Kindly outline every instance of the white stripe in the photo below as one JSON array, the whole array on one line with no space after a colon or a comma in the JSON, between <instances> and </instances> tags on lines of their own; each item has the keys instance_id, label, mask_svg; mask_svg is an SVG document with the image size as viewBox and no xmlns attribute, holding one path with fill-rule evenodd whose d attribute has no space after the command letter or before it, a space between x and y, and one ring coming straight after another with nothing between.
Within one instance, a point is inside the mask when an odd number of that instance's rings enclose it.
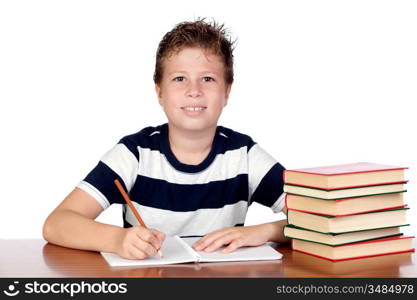
<instances>
[{"instance_id":1,"label":"white stripe","mask_svg":"<svg viewBox=\"0 0 417 300\"><path fill-rule=\"evenodd\" d=\"M182 236L197 235L203 235L219 229L237 224L243 224L245 220L247 209L247 201L242 200L234 204L224 206L223 208L213 209L200 209L195 211L185 212L178 212L154 208L141 205L133 201L132 202L137 209L147 227L159 230L168 235L178 235ZM131 210L127 206L126 219L127 222L134 226L139 225Z\"/></svg>"},{"instance_id":2,"label":"white stripe","mask_svg":"<svg viewBox=\"0 0 417 300\"><path fill-rule=\"evenodd\" d=\"M276 162L276 160L259 146L258 144L254 144L248 153L248 169L249 191L249 199L257 188L263 178L266 174Z\"/></svg>"},{"instance_id":3,"label":"white stripe","mask_svg":"<svg viewBox=\"0 0 417 300\"><path fill-rule=\"evenodd\" d=\"M130 150L123 144L117 144L109 151L102 157L101 161L104 163L120 176L124 182L128 191L132 188L137 176L138 160Z\"/></svg>"},{"instance_id":4,"label":"white stripe","mask_svg":"<svg viewBox=\"0 0 417 300\"><path fill-rule=\"evenodd\" d=\"M77 186L79 188L83 190L93 197L102 207L104 209L108 208L110 205L110 204L107 198L97 189L92 185L89 183L85 181L81 181Z\"/></svg>"},{"instance_id":5,"label":"white stripe","mask_svg":"<svg viewBox=\"0 0 417 300\"><path fill-rule=\"evenodd\" d=\"M228 136L221 132L219 134L227 138L228 138Z\"/></svg>"},{"instance_id":6,"label":"white stripe","mask_svg":"<svg viewBox=\"0 0 417 300\"><path fill-rule=\"evenodd\" d=\"M171 183L184 184L203 184L215 181L221 181L235 177L240 174L247 174L247 147L245 146L238 149L226 151L224 154L218 154L208 168L198 173L187 173L176 170L168 161L165 155L156 150L151 150L147 148L138 147L139 155L140 158L138 172L139 175L151 178L164 180Z\"/></svg>"}]
</instances>

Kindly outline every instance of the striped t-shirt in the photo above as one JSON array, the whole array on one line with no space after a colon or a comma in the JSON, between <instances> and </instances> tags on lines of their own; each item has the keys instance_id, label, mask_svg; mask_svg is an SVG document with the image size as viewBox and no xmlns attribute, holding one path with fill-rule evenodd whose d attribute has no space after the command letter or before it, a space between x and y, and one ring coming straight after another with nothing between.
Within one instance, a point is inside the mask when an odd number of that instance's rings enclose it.
<instances>
[{"instance_id":1,"label":"striped t-shirt","mask_svg":"<svg viewBox=\"0 0 417 300\"><path fill-rule=\"evenodd\" d=\"M115 203L123 204L123 212L124 228L138 225L137 221L114 183L115 178L120 180L147 227L157 229L169 235L192 236L200 236L225 227L243 225L249 205L256 202L269 207L275 212L280 212L284 205L283 196L283 167L248 136L221 126L217 127L211 150L207 157L199 165L187 165L178 161L170 148L168 138L168 123L155 127L148 127L136 133L125 137L101 158L98 164L78 186L97 200L104 209Z\"/></svg>"}]
</instances>

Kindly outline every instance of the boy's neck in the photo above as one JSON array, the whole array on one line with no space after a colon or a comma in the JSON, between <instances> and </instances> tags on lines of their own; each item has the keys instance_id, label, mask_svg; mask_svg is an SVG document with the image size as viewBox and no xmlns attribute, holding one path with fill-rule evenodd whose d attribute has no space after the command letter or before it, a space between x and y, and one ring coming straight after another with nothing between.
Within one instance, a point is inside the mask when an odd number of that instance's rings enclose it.
<instances>
[{"instance_id":1,"label":"boy's neck","mask_svg":"<svg viewBox=\"0 0 417 300\"><path fill-rule=\"evenodd\" d=\"M210 151L213 143L214 137L216 131L216 127L210 128L204 131L200 131L184 130L176 127L172 125L169 125L169 142L171 150L179 161L186 164L196 165L202 162L206 158Z\"/></svg>"}]
</instances>

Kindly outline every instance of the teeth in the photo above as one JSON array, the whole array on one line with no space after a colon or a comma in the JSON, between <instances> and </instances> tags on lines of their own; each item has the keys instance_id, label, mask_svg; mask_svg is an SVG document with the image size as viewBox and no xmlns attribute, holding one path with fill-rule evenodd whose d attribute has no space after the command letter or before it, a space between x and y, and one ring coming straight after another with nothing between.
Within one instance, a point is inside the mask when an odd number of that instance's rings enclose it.
<instances>
[{"instance_id":1,"label":"teeth","mask_svg":"<svg viewBox=\"0 0 417 300\"><path fill-rule=\"evenodd\" d=\"M187 110L188 111L201 111L207 107L184 107L183 109Z\"/></svg>"}]
</instances>

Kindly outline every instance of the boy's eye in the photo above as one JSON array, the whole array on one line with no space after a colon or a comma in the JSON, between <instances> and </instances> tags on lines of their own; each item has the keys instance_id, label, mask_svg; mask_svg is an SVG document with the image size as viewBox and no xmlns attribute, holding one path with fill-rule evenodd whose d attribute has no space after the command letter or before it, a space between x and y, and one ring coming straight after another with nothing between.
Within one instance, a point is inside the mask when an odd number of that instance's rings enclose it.
<instances>
[{"instance_id":1,"label":"boy's eye","mask_svg":"<svg viewBox=\"0 0 417 300\"><path fill-rule=\"evenodd\" d=\"M213 78L209 76L205 76L204 78L203 76L203 79L205 82L214 81L214 78Z\"/></svg>"},{"instance_id":2,"label":"boy's eye","mask_svg":"<svg viewBox=\"0 0 417 300\"><path fill-rule=\"evenodd\" d=\"M183 76L178 76L174 78L173 81L177 81L181 82L185 79L184 78Z\"/></svg>"}]
</instances>

